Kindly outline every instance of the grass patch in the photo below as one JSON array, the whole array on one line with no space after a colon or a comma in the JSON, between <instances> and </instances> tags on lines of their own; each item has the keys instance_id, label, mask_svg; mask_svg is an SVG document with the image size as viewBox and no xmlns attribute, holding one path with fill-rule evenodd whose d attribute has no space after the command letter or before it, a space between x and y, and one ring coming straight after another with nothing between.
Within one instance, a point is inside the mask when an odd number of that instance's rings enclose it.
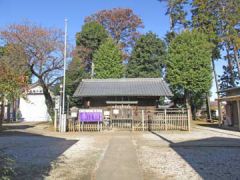
<instances>
[{"instance_id":1,"label":"grass patch","mask_svg":"<svg viewBox=\"0 0 240 180\"><path fill-rule=\"evenodd\" d=\"M7 155L4 152L0 151L0 180L7 180L12 179L12 178L15 174L14 167L15 161Z\"/></svg>"}]
</instances>

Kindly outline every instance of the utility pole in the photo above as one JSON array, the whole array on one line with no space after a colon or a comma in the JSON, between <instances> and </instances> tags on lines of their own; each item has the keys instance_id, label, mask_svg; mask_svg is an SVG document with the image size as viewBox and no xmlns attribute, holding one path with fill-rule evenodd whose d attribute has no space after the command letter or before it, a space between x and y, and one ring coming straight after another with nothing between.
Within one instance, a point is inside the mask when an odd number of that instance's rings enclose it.
<instances>
[{"instance_id":1,"label":"utility pole","mask_svg":"<svg viewBox=\"0 0 240 180\"><path fill-rule=\"evenodd\" d=\"M92 60L91 73L91 79L94 79L94 71L95 65L94 67L94 62Z\"/></svg>"},{"instance_id":2,"label":"utility pole","mask_svg":"<svg viewBox=\"0 0 240 180\"><path fill-rule=\"evenodd\" d=\"M60 90L59 105L59 126L58 124L59 128L58 126L59 132L62 132L62 92L63 86L64 85L60 84Z\"/></svg>"},{"instance_id":3,"label":"utility pole","mask_svg":"<svg viewBox=\"0 0 240 180\"><path fill-rule=\"evenodd\" d=\"M66 132L66 122L65 107L65 88L66 72L66 66L67 50L67 20L66 17L64 21L65 23L65 29L64 44L64 67L63 71L64 69L63 74L63 89L62 104L62 127L63 125L62 129L62 132Z\"/></svg>"}]
</instances>

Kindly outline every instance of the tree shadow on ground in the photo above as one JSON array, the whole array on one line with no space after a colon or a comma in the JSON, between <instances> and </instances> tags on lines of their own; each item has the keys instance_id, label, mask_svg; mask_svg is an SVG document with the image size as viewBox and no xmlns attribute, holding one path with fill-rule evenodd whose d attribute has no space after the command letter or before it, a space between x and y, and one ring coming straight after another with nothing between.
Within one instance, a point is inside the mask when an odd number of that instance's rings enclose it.
<instances>
[{"instance_id":1,"label":"tree shadow on ground","mask_svg":"<svg viewBox=\"0 0 240 180\"><path fill-rule=\"evenodd\" d=\"M69 148L77 142L77 140L67 140L63 138L59 138L40 135L24 132L15 132L17 131L9 132L4 131L0 137L0 151L7 155L10 158L14 160L14 170L16 174L11 178L16 179L25 179L23 180L32 179L44 179L44 177L48 175L52 168L52 165L57 161L58 157L62 154ZM2 175L0 173L0 180Z\"/></svg>"},{"instance_id":2,"label":"tree shadow on ground","mask_svg":"<svg viewBox=\"0 0 240 180\"><path fill-rule=\"evenodd\" d=\"M163 140L168 142L170 147L176 152L204 179L239 179L240 175L240 145L240 139L234 138L215 137L198 140L187 141L176 143L173 142L159 134L155 132L151 132Z\"/></svg>"},{"instance_id":3,"label":"tree shadow on ground","mask_svg":"<svg viewBox=\"0 0 240 180\"><path fill-rule=\"evenodd\" d=\"M23 125L17 124L3 124L3 131L0 131L0 133L2 133L7 130L22 130L34 127L33 125L29 125L21 124Z\"/></svg>"},{"instance_id":4,"label":"tree shadow on ground","mask_svg":"<svg viewBox=\"0 0 240 180\"><path fill-rule=\"evenodd\" d=\"M198 124L198 126L207 127L215 129L220 129L234 131L239 132L239 129L237 127L229 126L222 126L224 125L219 126L218 124L213 124L215 123L211 124L210 123L208 124Z\"/></svg>"}]
</instances>

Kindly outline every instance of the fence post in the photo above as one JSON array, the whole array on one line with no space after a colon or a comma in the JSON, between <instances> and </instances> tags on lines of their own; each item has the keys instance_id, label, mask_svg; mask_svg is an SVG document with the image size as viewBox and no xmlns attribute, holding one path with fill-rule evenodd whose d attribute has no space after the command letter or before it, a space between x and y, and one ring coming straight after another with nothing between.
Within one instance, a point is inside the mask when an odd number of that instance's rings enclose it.
<instances>
[{"instance_id":1,"label":"fence post","mask_svg":"<svg viewBox=\"0 0 240 180\"><path fill-rule=\"evenodd\" d=\"M133 115L134 117L133 108L131 112L132 114L131 113L132 117L131 120L132 118L132 131L134 131L134 119Z\"/></svg>"},{"instance_id":2,"label":"fence post","mask_svg":"<svg viewBox=\"0 0 240 180\"><path fill-rule=\"evenodd\" d=\"M190 117L191 119L190 115L191 117L190 108L187 108L187 115L188 127L188 131L190 131L190 126L191 128L190 123Z\"/></svg>"},{"instance_id":3,"label":"fence post","mask_svg":"<svg viewBox=\"0 0 240 180\"><path fill-rule=\"evenodd\" d=\"M98 120L97 131L100 131L99 121Z\"/></svg>"},{"instance_id":4,"label":"fence post","mask_svg":"<svg viewBox=\"0 0 240 180\"><path fill-rule=\"evenodd\" d=\"M166 132L168 128L167 127L167 118L166 114L167 116L166 109L165 107L164 112L164 116L165 128Z\"/></svg>"},{"instance_id":5,"label":"fence post","mask_svg":"<svg viewBox=\"0 0 240 180\"><path fill-rule=\"evenodd\" d=\"M144 125L145 127L144 122L144 110L142 110L142 129L144 132Z\"/></svg>"}]
</instances>

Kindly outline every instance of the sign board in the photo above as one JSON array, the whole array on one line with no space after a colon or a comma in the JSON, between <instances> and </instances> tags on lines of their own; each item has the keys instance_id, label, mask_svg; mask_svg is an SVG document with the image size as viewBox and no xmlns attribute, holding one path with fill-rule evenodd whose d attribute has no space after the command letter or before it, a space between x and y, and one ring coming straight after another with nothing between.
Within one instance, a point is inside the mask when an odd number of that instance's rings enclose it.
<instances>
[{"instance_id":1,"label":"sign board","mask_svg":"<svg viewBox=\"0 0 240 180\"><path fill-rule=\"evenodd\" d=\"M102 121L103 117L102 118L102 113L103 113L101 109L80 109L79 112L79 118L80 122L97 122Z\"/></svg>"},{"instance_id":2,"label":"sign board","mask_svg":"<svg viewBox=\"0 0 240 180\"><path fill-rule=\"evenodd\" d=\"M76 118L77 116L77 112L71 112L71 116L72 118Z\"/></svg>"},{"instance_id":3,"label":"sign board","mask_svg":"<svg viewBox=\"0 0 240 180\"><path fill-rule=\"evenodd\" d=\"M104 111L104 116L110 116L110 111Z\"/></svg>"},{"instance_id":4,"label":"sign board","mask_svg":"<svg viewBox=\"0 0 240 180\"><path fill-rule=\"evenodd\" d=\"M113 112L114 115L118 115L119 113L119 109L114 109Z\"/></svg>"},{"instance_id":5,"label":"sign board","mask_svg":"<svg viewBox=\"0 0 240 180\"><path fill-rule=\"evenodd\" d=\"M60 105L60 96L56 96L55 99L55 109L59 109Z\"/></svg>"}]
</instances>

